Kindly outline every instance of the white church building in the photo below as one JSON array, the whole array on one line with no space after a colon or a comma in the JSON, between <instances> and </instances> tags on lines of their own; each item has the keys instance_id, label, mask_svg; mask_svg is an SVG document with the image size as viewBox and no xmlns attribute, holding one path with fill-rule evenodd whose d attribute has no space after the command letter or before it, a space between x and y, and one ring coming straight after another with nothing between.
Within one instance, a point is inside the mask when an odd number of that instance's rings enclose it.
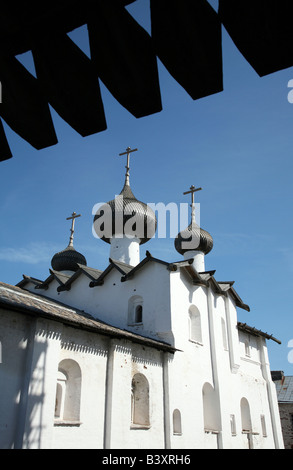
<instances>
[{"instance_id":1,"label":"white church building","mask_svg":"<svg viewBox=\"0 0 293 470\"><path fill-rule=\"evenodd\" d=\"M145 204L137 200L131 190L129 180L129 156L132 150L128 148L125 184L118 197L98 209L94 221L94 226L102 241L109 244L109 266L103 271L87 265L86 258L73 247L74 224L77 214L73 212L69 246L52 257L50 274L44 281L25 275L16 287L0 282L0 448L45 449L265 449L284 448L275 387L271 377L266 340L279 341L273 337L237 320L237 309L250 310L236 291L232 282L222 282L215 278L215 271L205 271L205 257L213 248L212 236L195 223L194 187L189 188L192 198L191 224L175 238L174 259L172 263L154 257L148 252L141 257L142 247L155 233L157 224L154 212Z\"/></svg>"}]
</instances>

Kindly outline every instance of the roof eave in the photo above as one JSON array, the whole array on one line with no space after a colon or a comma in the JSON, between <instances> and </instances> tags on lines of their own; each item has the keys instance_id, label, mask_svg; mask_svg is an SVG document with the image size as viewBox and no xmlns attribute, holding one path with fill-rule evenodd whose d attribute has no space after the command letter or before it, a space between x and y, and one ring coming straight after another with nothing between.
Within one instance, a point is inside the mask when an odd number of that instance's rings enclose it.
<instances>
[{"instance_id":1,"label":"roof eave","mask_svg":"<svg viewBox=\"0 0 293 470\"><path fill-rule=\"evenodd\" d=\"M281 341L276 338L272 335L271 335L260 330L255 328L256 327L251 327L245 323L239 322L237 324L237 328L241 331L251 334L258 337L260 336L266 338L264 339L272 340L278 344L282 344Z\"/></svg>"}]
</instances>

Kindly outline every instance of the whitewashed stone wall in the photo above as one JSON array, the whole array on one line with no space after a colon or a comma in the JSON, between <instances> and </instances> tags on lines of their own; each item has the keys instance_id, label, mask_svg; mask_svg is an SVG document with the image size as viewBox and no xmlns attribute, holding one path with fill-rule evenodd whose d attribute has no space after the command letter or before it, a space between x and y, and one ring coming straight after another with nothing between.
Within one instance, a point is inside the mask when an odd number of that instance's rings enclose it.
<instances>
[{"instance_id":1,"label":"whitewashed stone wall","mask_svg":"<svg viewBox=\"0 0 293 470\"><path fill-rule=\"evenodd\" d=\"M47 321L40 322L36 325L21 315L16 328L12 327L14 315L8 313L4 326L8 331L7 340L2 349L3 363L8 345L10 366L14 367L12 351L16 348L18 360L13 379L4 374L8 383L7 395L8 405L4 415L0 445L9 446L22 442L15 430L19 419L19 408L11 403L10 394L19 397L22 384L30 376L28 356L32 358L31 375L33 379L29 389L27 411L21 417L24 427L23 447L75 448L205 448L274 448L283 446L277 401L273 383L270 378L269 363L265 340L238 331L236 306L232 298L220 296L205 286L193 286L181 271L169 272L163 264L150 262L126 282L121 282L121 274L114 268L106 278L103 285L89 289L89 278L83 274L73 283L70 291L57 293L58 283L54 280L46 291L36 290L32 284L30 290L83 310L108 323L147 336L160 338L174 345L179 350L173 355L125 341L117 341ZM80 421L71 426L54 423L54 413L58 364L66 359L77 362L81 370ZM131 393L132 377L140 373L146 378L149 388L149 427L134 426L131 421L132 407ZM135 326L129 322L129 301L135 296L141 298L143 305L143 321ZM190 327L191 312L200 312L200 334L197 338L199 323L195 324L192 337ZM246 422L252 423L244 433ZM5 426L9 426L9 432L5 433ZM28 364L25 368L19 366L23 363ZM31 343L31 352L26 348Z\"/></svg>"}]
</instances>

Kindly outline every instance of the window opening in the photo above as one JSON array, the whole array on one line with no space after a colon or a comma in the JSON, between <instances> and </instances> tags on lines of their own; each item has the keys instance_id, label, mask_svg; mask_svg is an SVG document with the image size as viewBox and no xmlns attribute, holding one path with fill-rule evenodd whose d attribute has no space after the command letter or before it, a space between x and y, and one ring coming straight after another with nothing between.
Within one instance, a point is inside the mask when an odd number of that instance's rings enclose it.
<instances>
[{"instance_id":1,"label":"window opening","mask_svg":"<svg viewBox=\"0 0 293 470\"><path fill-rule=\"evenodd\" d=\"M221 320L222 335L223 345L223 346L225 350L228 350L227 332L226 327L226 323L224 319L222 317Z\"/></svg>"},{"instance_id":2,"label":"window opening","mask_svg":"<svg viewBox=\"0 0 293 470\"><path fill-rule=\"evenodd\" d=\"M137 323L142 323L142 320L143 316L142 318L143 309L142 305L138 305L135 307L135 311L134 322Z\"/></svg>"},{"instance_id":3,"label":"window opening","mask_svg":"<svg viewBox=\"0 0 293 470\"><path fill-rule=\"evenodd\" d=\"M263 437L267 437L266 423L265 416L263 415L261 415L261 421L262 433Z\"/></svg>"},{"instance_id":4,"label":"window opening","mask_svg":"<svg viewBox=\"0 0 293 470\"><path fill-rule=\"evenodd\" d=\"M250 350L250 346L249 339L246 339L245 342L245 356L250 357L251 355Z\"/></svg>"},{"instance_id":5,"label":"window opening","mask_svg":"<svg viewBox=\"0 0 293 470\"><path fill-rule=\"evenodd\" d=\"M235 436L236 434L236 424L235 415L233 414L230 415L230 420L231 432L232 436Z\"/></svg>"},{"instance_id":6,"label":"window opening","mask_svg":"<svg viewBox=\"0 0 293 470\"><path fill-rule=\"evenodd\" d=\"M200 313L196 306L192 305L189 309L189 337L190 341L191 341L203 344L202 343L201 319Z\"/></svg>"},{"instance_id":7,"label":"window opening","mask_svg":"<svg viewBox=\"0 0 293 470\"><path fill-rule=\"evenodd\" d=\"M139 374L135 374L132 380L131 401L131 419L132 425L136 425L144 427L149 427L150 423L149 410L149 384L147 379L143 374L137 373Z\"/></svg>"},{"instance_id":8,"label":"window opening","mask_svg":"<svg viewBox=\"0 0 293 470\"><path fill-rule=\"evenodd\" d=\"M131 325L142 324L143 322L143 300L141 296L137 295L135 295L130 298L128 302L128 324Z\"/></svg>"},{"instance_id":9,"label":"window opening","mask_svg":"<svg viewBox=\"0 0 293 470\"><path fill-rule=\"evenodd\" d=\"M209 383L205 383L203 387L202 393L203 399L203 408L204 428L205 432L219 433L219 410L217 404L217 400L216 400L214 388Z\"/></svg>"},{"instance_id":10,"label":"window opening","mask_svg":"<svg viewBox=\"0 0 293 470\"><path fill-rule=\"evenodd\" d=\"M173 412L173 434L176 435L182 435L181 415L180 411L177 409L176 408Z\"/></svg>"},{"instance_id":11,"label":"window opening","mask_svg":"<svg viewBox=\"0 0 293 470\"><path fill-rule=\"evenodd\" d=\"M65 359L60 362L58 371L56 387L55 410L55 424L67 422L69 424L79 424L80 416L81 383L81 369L76 361L69 359Z\"/></svg>"}]
</instances>

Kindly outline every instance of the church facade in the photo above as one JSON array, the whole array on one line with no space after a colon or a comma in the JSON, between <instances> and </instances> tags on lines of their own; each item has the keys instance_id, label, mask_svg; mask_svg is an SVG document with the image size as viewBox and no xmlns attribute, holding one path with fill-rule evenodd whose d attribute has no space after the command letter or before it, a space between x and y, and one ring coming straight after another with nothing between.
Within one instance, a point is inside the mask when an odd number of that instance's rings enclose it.
<instances>
[{"instance_id":1,"label":"church facade","mask_svg":"<svg viewBox=\"0 0 293 470\"><path fill-rule=\"evenodd\" d=\"M149 252L140 260L141 246L152 237L156 229L156 219L150 208L135 198L129 184L129 149L127 149L127 168L124 186L117 201L111 201L96 214L94 224L100 228L108 209L112 222L112 231L99 237L110 246L109 266L103 271L87 266L85 257L73 247L74 222L78 214L73 213L71 235L68 247L53 256L49 276L44 281L27 276L15 286L0 283L0 379L1 386L0 413L0 448L197 449L283 448L283 442L275 386L271 378L266 340L279 341L273 337L237 320L237 309L250 310L235 290L233 283L216 280L215 271L205 271L205 256L212 250L213 242L211 235L196 224L194 213L194 187L189 188L192 195L192 215L190 225L176 237L175 248L182 259L171 263L153 257ZM136 235L130 234L131 217L135 217ZM117 229L119 216L122 221L122 232Z\"/></svg>"}]
</instances>

